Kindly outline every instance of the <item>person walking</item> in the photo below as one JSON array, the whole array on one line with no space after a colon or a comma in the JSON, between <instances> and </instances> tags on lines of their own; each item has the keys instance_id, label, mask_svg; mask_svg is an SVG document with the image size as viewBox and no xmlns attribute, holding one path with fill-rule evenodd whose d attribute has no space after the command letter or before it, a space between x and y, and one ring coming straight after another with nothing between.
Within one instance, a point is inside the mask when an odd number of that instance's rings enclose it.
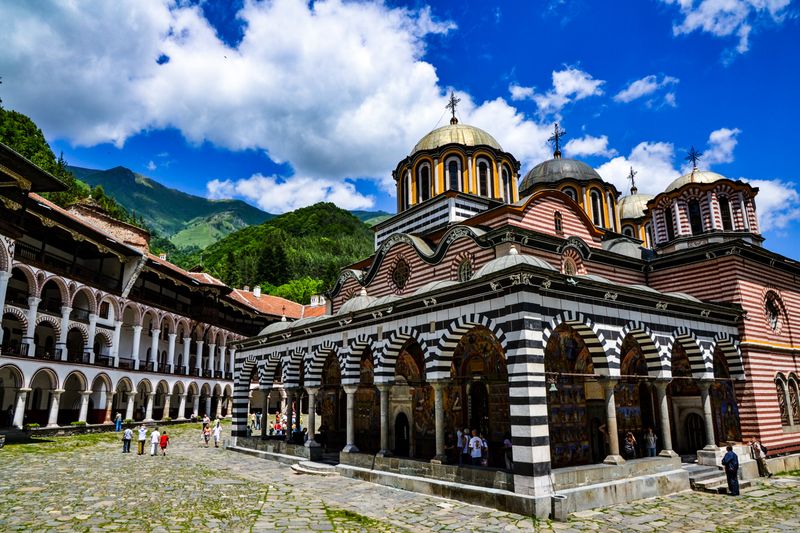
<instances>
[{"instance_id":1,"label":"person walking","mask_svg":"<svg viewBox=\"0 0 800 533\"><path fill-rule=\"evenodd\" d=\"M643 439L648 457L656 457L656 447L657 437L653 431L652 428L648 427Z\"/></svg>"},{"instance_id":2,"label":"person walking","mask_svg":"<svg viewBox=\"0 0 800 533\"><path fill-rule=\"evenodd\" d=\"M220 440L222 428L221 429L221 424L218 420L215 426L214 425L213 433L213 437L215 448L218 448Z\"/></svg>"},{"instance_id":3,"label":"person walking","mask_svg":"<svg viewBox=\"0 0 800 533\"><path fill-rule=\"evenodd\" d=\"M120 412L117 412L115 418L115 431L117 432L121 431L122 427L122 416Z\"/></svg>"},{"instance_id":4,"label":"person walking","mask_svg":"<svg viewBox=\"0 0 800 533\"><path fill-rule=\"evenodd\" d=\"M461 450L462 459L462 464L466 465L471 464L470 447L470 433L468 428L464 428L463 433L463 440L462 442L463 446Z\"/></svg>"},{"instance_id":5,"label":"person walking","mask_svg":"<svg viewBox=\"0 0 800 533\"><path fill-rule=\"evenodd\" d=\"M145 444L147 436L147 428L143 423L138 430L138 442L137 440L138 451L137 455L143 455L144 453Z\"/></svg>"},{"instance_id":6,"label":"person walking","mask_svg":"<svg viewBox=\"0 0 800 533\"><path fill-rule=\"evenodd\" d=\"M477 430L473 429L471 433L472 436L469 442L469 446L471 461L472 465L478 466L481 465L483 444L482 439L478 435Z\"/></svg>"},{"instance_id":7,"label":"person walking","mask_svg":"<svg viewBox=\"0 0 800 533\"><path fill-rule=\"evenodd\" d=\"M164 432L160 437L159 446L161 450L162 454L162 456L166 456L166 449L168 445L169 441L169 437L166 430Z\"/></svg>"},{"instance_id":8,"label":"person walking","mask_svg":"<svg viewBox=\"0 0 800 533\"><path fill-rule=\"evenodd\" d=\"M729 494L732 496L739 496L739 490L738 473L739 467L738 456L733 451L732 446L728 445L726 449L727 451L722 460L722 464L724 468L728 485Z\"/></svg>"},{"instance_id":9,"label":"person walking","mask_svg":"<svg viewBox=\"0 0 800 533\"><path fill-rule=\"evenodd\" d=\"M211 428L207 425L203 427L202 434L205 443L205 447L209 447L209 442L211 434Z\"/></svg>"},{"instance_id":10,"label":"person walking","mask_svg":"<svg viewBox=\"0 0 800 533\"><path fill-rule=\"evenodd\" d=\"M766 454L767 450L754 435L750 440L750 446L752 455L757 463L760 477L767 477L771 478L773 474L769 470L766 460Z\"/></svg>"},{"instance_id":11,"label":"person walking","mask_svg":"<svg viewBox=\"0 0 800 533\"><path fill-rule=\"evenodd\" d=\"M513 446L510 433L506 433L503 443L504 453L505 466L508 471L513 472Z\"/></svg>"},{"instance_id":12,"label":"person walking","mask_svg":"<svg viewBox=\"0 0 800 533\"><path fill-rule=\"evenodd\" d=\"M256 413L255 418L256 430L260 430L261 428L262 418L262 414L260 411Z\"/></svg>"},{"instance_id":13,"label":"person walking","mask_svg":"<svg viewBox=\"0 0 800 533\"><path fill-rule=\"evenodd\" d=\"M123 433L123 453L130 453L131 441L133 437L133 430L130 428L126 428Z\"/></svg>"},{"instance_id":14,"label":"person walking","mask_svg":"<svg viewBox=\"0 0 800 533\"><path fill-rule=\"evenodd\" d=\"M157 449L159 445L161 436L157 426L155 427L151 433L150 438L151 447L151 451L150 455L154 457L157 453Z\"/></svg>"},{"instance_id":15,"label":"person walking","mask_svg":"<svg viewBox=\"0 0 800 533\"><path fill-rule=\"evenodd\" d=\"M636 440L632 433L628 432L626 435L623 448L623 452L626 460L634 459L637 457L636 448Z\"/></svg>"}]
</instances>

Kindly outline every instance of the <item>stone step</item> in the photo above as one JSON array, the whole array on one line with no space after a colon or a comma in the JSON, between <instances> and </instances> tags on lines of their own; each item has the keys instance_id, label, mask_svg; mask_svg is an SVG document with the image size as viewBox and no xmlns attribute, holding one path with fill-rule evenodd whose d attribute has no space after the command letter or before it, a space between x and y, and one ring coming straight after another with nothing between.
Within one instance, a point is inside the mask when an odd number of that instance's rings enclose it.
<instances>
[{"instance_id":1,"label":"stone step","mask_svg":"<svg viewBox=\"0 0 800 533\"><path fill-rule=\"evenodd\" d=\"M693 489L698 491L719 494L727 494L728 492L727 480L725 475L710 478L694 483L693 484ZM753 483L749 480L739 480L739 486L740 490L750 487Z\"/></svg>"},{"instance_id":2,"label":"stone step","mask_svg":"<svg viewBox=\"0 0 800 533\"><path fill-rule=\"evenodd\" d=\"M311 461L303 461L291 466L291 467L296 473L313 475L330 476L334 476L339 475L339 473L335 466Z\"/></svg>"}]
</instances>

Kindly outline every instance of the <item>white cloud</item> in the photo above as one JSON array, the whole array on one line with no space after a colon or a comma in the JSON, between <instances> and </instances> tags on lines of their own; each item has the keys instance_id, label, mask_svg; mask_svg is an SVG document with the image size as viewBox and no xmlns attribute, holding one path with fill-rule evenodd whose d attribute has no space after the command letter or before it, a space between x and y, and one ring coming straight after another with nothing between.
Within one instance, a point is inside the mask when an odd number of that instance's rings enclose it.
<instances>
[{"instance_id":1,"label":"white cloud","mask_svg":"<svg viewBox=\"0 0 800 533\"><path fill-rule=\"evenodd\" d=\"M734 160L733 153L738 141L737 136L741 131L737 128L720 128L710 133L706 150L703 156L703 162L705 166L709 166L720 163L728 163Z\"/></svg>"},{"instance_id":2,"label":"white cloud","mask_svg":"<svg viewBox=\"0 0 800 533\"><path fill-rule=\"evenodd\" d=\"M675 35L687 34L696 31L702 31L717 37L726 37L735 36L737 40L735 51L740 54L749 50L750 44L749 39L753 29L768 23L780 24L787 16L787 8L792 0L701 0L698 4L691 0L661 0L665 3L679 6L683 20L673 25L673 31Z\"/></svg>"},{"instance_id":3,"label":"white cloud","mask_svg":"<svg viewBox=\"0 0 800 533\"><path fill-rule=\"evenodd\" d=\"M157 166L153 160L151 160L147 163L146 168L146 169L150 171L154 171L157 167Z\"/></svg>"},{"instance_id":4,"label":"white cloud","mask_svg":"<svg viewBox=\"0 0 800 533\"><path fill-rule=\"evenodd\" d=\"M512 83L509 87L509 91L511 95L511 99L515 101L530 99L533 97L535 91L535 87L527 87Z\"/></svg>"},{"instance_id":5,"label":"white cloud","mask_svg":"<svg viewBox=\"0 0 800 533\"><path fill-rule=\"evenodd\" d=\"M680 176L680 172L674 167L674 148L671 143L663 142L642 142L635 146L629 155L616 157L598 167L597 170L603 179L612 183L624 194L628 194L630 186L628 179L630 168L633 167L637 172L636 182L640 193L655 194L664 191L673 180Z\"/></svg>"},{"instance_id":6,"label":"white cloud","mask_svg":"<svg viewBox=\"0 0 800 533\"><path fill-rule=\"evenodd\" d=\"M656 75L649 75L632 82L626 87L614 96L613 99L618 102L628 103L644 96L649 95L655 92L659 89L665 86L678 83L680 79L670 76L662 76L660 81ZM671 93L674 102L674 93Z\"/></svg>"},{"instance_id":7,"label":"white cloud","mask_svg":"<svg viewBox=\"0 0 800 533\"><path fill-rule=\"evenodd\" d=\"M537 93L534 87L529 87L511 84L509 88L512 100L533 100L537 105L541 115L557 113L569 103L589 97L603 94L601 87L606 81L595 79L588 73L574 67L566 67L563 71L552 71L552 88L545 93Z\"/></svg>"},{"instance_id":8,"label":"white cloud","mask_svg":"<svg viewBox=\"0 0 800 533\"><path fill-rule=\"evenodd\" d=\"M757 211L759 218L759 227L762 232L781 230L785 228L792 222L800 221L800 193L797 188L797 184L778 180L748 180L744 178L739 178L748 181L753 186L760 189L756 197Z\"/></svg>"},{"instance_id":9,"label":"white cloud","mask_svg":"<svg viewBox=\"0 0 800 533\"><path fill-rule=\"evenodd\" d=\"M604 135L597 137L586 135L583 137L572 139L566 143L564 149L565 155L570 157L591 156L598 156L611 157L616 155L617 151L608 147L608 137Z\"/></svg>"},{"instance_id":10,"label":"white cloud","mask_svg":"<svg viewBox=\"0 0 800 533\"><path fill-rule=\"evenodd\" d=\"M269 213L281 213L305 206L324 201L332 202L344 209L367 209L374 206L374 198L358 193L353 183L347 181L325 180L296 176L288 178L256 174L246 179L235 180L213 180L207 183L208 198L216 199L240 197L248 200Z\"/></svg>"},{"instance_id":11,"label":"white cloud","mask_svg":"<svg viewBox=\"0 0 800 533\"><path fill-rule=\"evenodd\" d=\"M664 105L671 107L677 107L676 96L674 92L669 92L664 95Z\"/></svg>"}]
</instances>

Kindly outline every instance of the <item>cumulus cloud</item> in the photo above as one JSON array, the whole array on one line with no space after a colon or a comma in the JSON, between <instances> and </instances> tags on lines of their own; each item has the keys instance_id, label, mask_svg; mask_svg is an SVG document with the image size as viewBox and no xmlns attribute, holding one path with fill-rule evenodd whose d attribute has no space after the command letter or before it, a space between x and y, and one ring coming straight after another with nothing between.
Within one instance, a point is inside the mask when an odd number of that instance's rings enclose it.
<instances>
[{"instance_id":1,"label":"cumulus cloud","mask_svg":"<svg viewBox=\"0 0 800 533\"><path fill-rule=\"evenodd\" d=\"M678 83L680 79L670 76L663 75L660 80L657 75L649 75L632 82L626 87L614 96L613 99L618 102L628 103L648 95L652 94L661 88L669 85ZM670 93L673 100L674 102L674 93Z\"/></svg>"},{"instance_id":2,"label":"cumulus cloud","mask_svg":"<svg viewBox=\"0 0 800 533\"><path fill-rule=\"evenodd\" d=\"M759 192L756 198L757 209L759 218L759 226L762 233L768 231L779 231L786 228L789 224L800 220L800 192L798 192L797 184L778 180L749 180L740 177L744 181L749 181L750 185L759 188Z\"/></svg>"},{"instance_id":3,"label":"cumulus cloud","mask_svg":"<svg viewBox=\"0 0 800 533\"><path fill-rule=\"evenodd\" d=\"M641 142L632 149L629 155L616 157L599 166L597 170L603 179L612 183L625 194L629 192L630 185L628 178L631 166L637 171L637 185L641 193L656 194L664 190L675 179L681 175L674 165L675 153L673 144L666 142Z\"/></svg>"},{"instance_id":4,"label":"cumulus cloud","mask_svg":"<svg viewBox=\"0 0 800 533\"><path fill-rule=\"evenodd\" d=\"M792 0L702 0L698 2L691 0L662 0L665 4L675 5L679 7L683 19L672 26L674 35L688 34L697 31L705 32L717 37L736 37L737 41L735 52L740 54L749 50L750 44L750 37L753 30L767 23L779 24L787 17L787 8Z\"/></svg>"},{"instance_id":5,"label":"cumulus cloud","mask_svg":"<svg viewBox=\"0 0 800 533\"><path fill-rule=\"evenodd\" d=\"M606 81L593 78L590 74L575 67L567 67L561 71L552 71L552 88L543 93L537 93L535 87L527 87L514 84L509 85L512 100L533 100L537 105L541 115L557 113L571 102L603 94L602 86Z\"/></svg>"},{"instance_id":6,"label":"cumulus cloud","mask_svg":"<svg viewBox=\"0 0 800 533\"><path fill-rule=\"evenodd\" d=\"M157 167L157 166L153 160L150 160L145 166L147 170L152 171L154 171Z\"/></svg>"},{"instance_id":7,"label":"cumulus cloud","mask_svg":"<svg viewBox=\"0 0 800 533\"><path fill-rule=\"evenodd\" d=\"M734 160L733 152L738 142L737 137L741 131L737 128L721 128L711 132L709 136L706 150L703 156L704 164L709 166L720 163L728 163Z\"/></svg>"},{"instance_id":8,"label":"cumulus cloud","mask_svg":"<svg viewBox=\"0 0 800 533\"><path fill-rule=\"evenodd\" d=\"M608 146L609 142L608 137L604 135L597 137L589 135L583 137L572 139L566 143L564 150L565 154L570 157L591 156L599 156L610 157L615 156L617 152Z\"/></svg>"}]
</instances>

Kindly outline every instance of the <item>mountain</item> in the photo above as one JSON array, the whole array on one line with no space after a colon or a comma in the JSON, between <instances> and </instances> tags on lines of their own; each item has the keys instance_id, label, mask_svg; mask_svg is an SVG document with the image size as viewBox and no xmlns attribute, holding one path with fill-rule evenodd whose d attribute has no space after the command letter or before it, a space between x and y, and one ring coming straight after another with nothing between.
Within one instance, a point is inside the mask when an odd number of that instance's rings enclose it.
<instances>
[{"instance_id":1,"label":"mountain","mask_svg":"<svg viewBox=\"0 0 800 533\"><path fill-rule=\"evenodd\" d=\"M148 226L166 237L178 248L194 247L203 248L232 232L250 225L259 224L274 216L239 200L211 200L179 191L165 186L147 177L120 166L107 170L99 170L70 166L68 170L80 180L91 186L102 186L103 190L129 211L142 218Z\"/></svg>"},{"instance_id":2,"label":"mountain","mask_svg":"<svg viewBox=\"0 0 800 533\"><path fill-rule=\"evenodd\" d=\"M385 211L371 211L355 210L351 212L352 214L367 225L367 226L371 227L393 216L394 215Z\"/></svg>"}]
</instances>

